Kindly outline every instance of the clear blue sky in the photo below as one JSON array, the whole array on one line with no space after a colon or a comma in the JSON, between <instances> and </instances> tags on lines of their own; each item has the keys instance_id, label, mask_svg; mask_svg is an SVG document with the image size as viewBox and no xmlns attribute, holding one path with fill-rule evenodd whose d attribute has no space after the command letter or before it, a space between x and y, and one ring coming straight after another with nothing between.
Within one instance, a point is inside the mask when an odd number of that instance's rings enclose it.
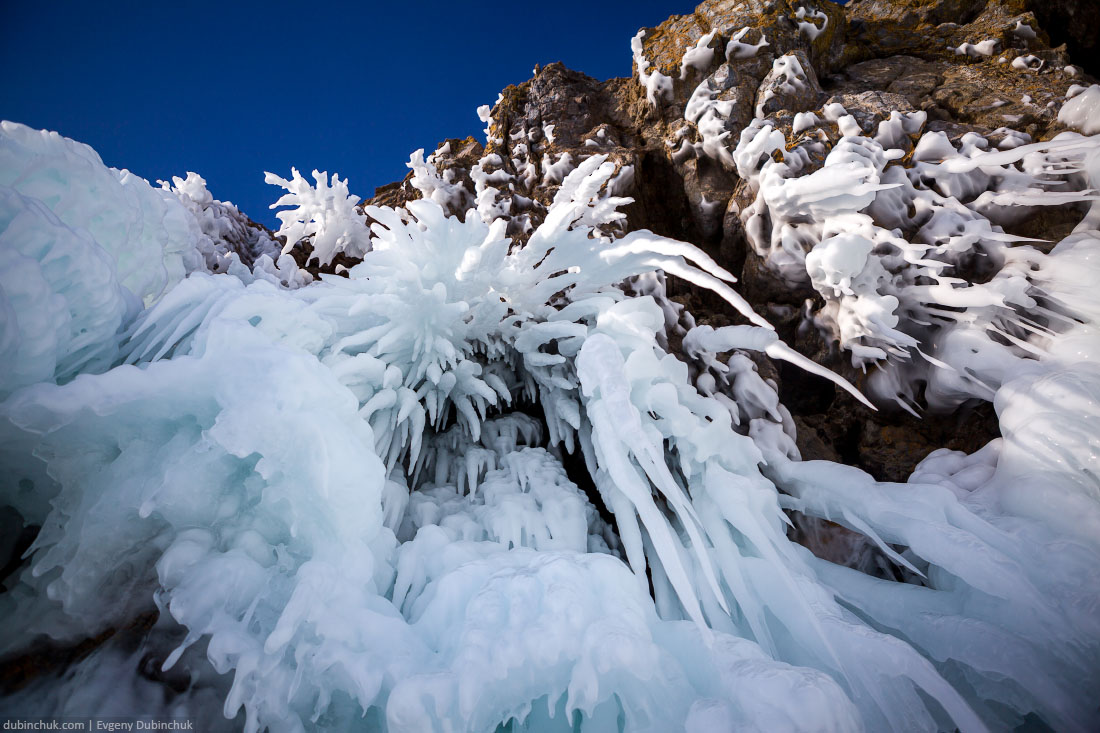
<instances>
[{"instance_id":1,"label":"clear blue sky","mask_svg":"<svg viewBox=\"0 0 1100 733\"><path fill-rule=\"evenodd\" d=\"M0 117L59 132L93 146L108 165L128 169L152 181L193 170L203 175L216 198L232 201L253 218L271 226L277 223L268 207L278 196L277 189L262 182L265 169L288 177L292 164L307 173L316 167L349 178L352 192L367 199L375 187L404 177L408 155L418 147L431 149L445 137L482 136L476 106L494 102L502 87L528 79L534 64L558 61L600 79L631 73L630 39L640 27L657 25L670 14L690 12L696 3L686 0L557 0L551 3L405 2L391 3L261 2L180 3L167 0L54 2L46 0L0 0Z\"/></svg>"}]
</instances>

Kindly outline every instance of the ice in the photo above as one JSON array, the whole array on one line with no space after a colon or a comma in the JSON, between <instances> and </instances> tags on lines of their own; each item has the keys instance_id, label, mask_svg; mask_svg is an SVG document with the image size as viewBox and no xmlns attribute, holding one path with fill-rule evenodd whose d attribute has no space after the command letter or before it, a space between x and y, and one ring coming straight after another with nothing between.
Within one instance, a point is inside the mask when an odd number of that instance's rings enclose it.
<instances>
[{"instance_id":1,"label":"ice","mask_svg":"<svg viewBox=\"0 0 1100 733\"><path fill-rule=\"evenodd\" d=\"M45 640L63 650L118 632L63 670L0 700L4 713L184 715L246 731L367 730L914 730L1095 729L1100 667L1100 463L1100 295L1100 140L1070 131L1040 142L1009 131L952 138L924 130L923 113L889 114L870 137L838 103L799 114L791 141L776 120L758 119L728 137L713 77L700 82L684 115L703 131L704 153L736 168L752 201L740 211L749 247L787 282L817 292L799 328L816 328L867 374L856 387L791 348L733 287L734 276L697 246L624 226L625 191L635 171L601 153L580 158L485 155L472 172L472 195L420 151L409 160L420 200L359 211L340 178L281 180L285 247L307 240L320 263L347 254L343 275L309 279L233 206L216 200L196 173L158 189L103 165L86 146L5 123L0 171L20 174L0 182L0 500L4 530L37 527L34 542L0 592L0 653L19 657ZM765 365L782 359L882 408L949 411L964 403L993 402L1002 436L973 454L934 450L904 483L884 483L852 466L799 459L794 421ZM1081 207L1075 230L1049 248L1008 231L1039 206ZM698 324L665 286L669 276L709 290L731 306L730 321ZM509 185L527 175L558 190L537 227ZM804 533L845 531L830 562L788 538L792 523ZM645 61L635 38L636 63L653 105L672 84ZM781 56L776 85L799 83L797 59ZM1095 86L1067 101L1062 115L1085 114ZM540 125L512 134L522 147L551 134Z\"/></svg>"},{"instance_id":2,"label":"ice","mask_svg":"<svg viewBox=\"0 0 1100 733\"><path fill-rule=\"evenodd\" d=\"M687 79L688 69L692 68L699 72L704 72L712 63L716 51L710 47L716 32L713 31L700 37L696 45L688 49L682 58L680 76L681 81Z\"/></svg>"},{"instance_id":3,"label":"ice","mask_svg":"<svg viewBox=\"0 0 1100 733\"><path fill-rule=\"evenodd\" d=\"M815 41L820 34L825 31L828 26L828 17L826 13L814 10L808 11L804 6L800 6L796 12L795 17L798 21L799 34L803 35L811 42ZM820 25L816 24L818 20L822 21Z\"/></svg>"},{"instance_id":4,"label":"ice","mask_svg":"<svg viewBox=\"0 0 1100 733\"><path fill-rule=\"evenodd\" d=\"M642 39L645 31L641 31L631 40L631 47L640 82L646 91L647 99L652 106L656 107L659 101L668 101L672 93L672 78L664 75L658 70L649 71L651 64L643 55Z\"/></svg>"},{"instance_id":5,"label":"ice","mask_svg":"<svg viewBox=\"0 0 1100 733\"><path fill-rule=\"evenodd\" d=\"M823 168L801 176L812 141L790 148L777 130L766 122L754 123L744 130L733 156L742 174L754 183L757 199L740 213L752 246L790 283L810 283L827 302L816 323L834 333L857 366L873 362L908 363L898 374L886 368L873 374L868 387L907 410L913 409L906 382L928 374L928 402L938 409L949 409L974 396L989 399L1007 367L1035 349L1013 336L1018 320L1010 308L1033 308L1036 303L1030 290L1039 278L1021 269L1033 250L1006 246L1020 239L1003 233L998 225L1014 223L1032 207L1094 200L1090 190L1059 190L1045 176L1063 166L1057 159L1077 161L1062 169L1065 173L1089 160L1094 140L1066 134L1045 143L1014 142L995 152L977 135L963 136L957 149L942 133L924 133L912 151L913 174L885 165L900 156L909 136L916 134L926 119L918 114L883 121L873 141L853 128L829 151ZM999 274L986 284L970 283L948 274L947 266L975 247L1005 261ZM908 209L923 223L914 237L903 239L896 234L914 225L898 213ZM969 309L954 327L917 327L955 319L949 309ZM834 119L843 133L846 119L835 109L825 109L825 119ZM990 341L989 331L1009 335L1010 347ZM906 325L900 314L929 309ZM784 149L782 160L762 159L762 155ZM919 271L926 284L913 280Z\"/></svg>"},{"instance_id":6,"label":"ice","mask_svg":"<svg viewBox=\"0 0 1100 733\"><path fill-rule=\"evenodd\" d=\"M811 129L819 124L818 120L814 114L809 112L798 112L795 116L792 126L792 133L797 134L806 130Z\"/></svg>"},{"instance_id":7,"label":"ice","mask_svg":"<svg viewBox=\"0 0 1100 733\"><path fill-rule=\"evenodd\" d=\"M315 259L322 266L330 263L337 254L344 253L352 257L362 256L369 248L369 239L365 225L365 216L354 207L360 199L349 194L347 180L342 180L334 173L330 182L327 172L312 171L317 186L312 186L292 167L292 178L287 180L269 172L265 174L265 182L284 188L287 192L269 208L296 207L276 214L282 224L276 235L285 238L283 255L304 239L308 239L312 247L311 260Z\"/></svg>"},{"instance_id":8,"label":"ice","mask_svg":"<svg viewBox=\"0 0 1100 733\"><path fill-rule=\"evenodd\" d=\"M113 258L84 230L74 230L63 223L39 200L31 199L6 186L0 186L0 314L0 398L22 386L47 381L68 381L81 372L104 372L118 358L118 333L136 309L135 297L118 282Z\"/></svg>"},{"instance_id":9,"label":"ice","mask_svg":"<svg viewBox=\"0 0 1100 733\"><path fill-rule=\"evenodd\" d=\"M927 120L927 113L923 111L912 112L903 114L897 111L892 111L888 119L882 120L879 124L874 139L885 149L905 149L909 146L908 136L919 132Z\"/></svg>"},{"instance_id":10,"label":"ice","mask_svg":"<svg viewBox=\"0 0 1100 733\"><path fill-rule=\"evenodd\" d=\"M304 697L314 699L334 655L347 655L356 643L371 644L367 629L387 625L385 610L370 602L369 590L387 582L385 558L375 561L371 542L385 548L379 501L383 475L380 461L372 454L370 429L357 418L354 399L314 358L275 348L252 326L226 324L212 329L201 358L160 361L141 370L125 366L102 375L93 385L86 376L61 387L39 386L23 392L5 405L5 429L42 435L42 449L59 457L49 463L56 486L55 517L37 539L35 561L22 580L51 599L58 609L34 622L48 630L60 614L71 628L94 633L151 606L155 596L136 590L156 578L158 605L196 635L209 635L210 660L220 671L237 670L226 708L230 718L244 702L251 720L287 719L292 663L283 658L288 643L309 623L309 653L319 664ZM368 704L378 683L366 668L355 689ZM160 481L151 484L135 466L158 455ZM80 439L87 447L80 458L45 448ZM125 567L138 586L129 590L111 583ZM379 614L383 616L348 637L349 623ZM256 419L268 427L262 435L251 427ZM264 674L265 685L255 687L256 674ZM11 628L6 645L19 639ZM322 463L306 456L327 455Z\"/></svg>"},{"instance_id":11,"label":"ice","mask_svg":"<svg viewBox=\"0 0 1100 733\"><path fill-rule=\"evenodd\" d=\"M869 406L872 406L859 392L841 378L816 364L781 342L773 330L750 326L727 326L716 330L706 325L693 328L684 336L683 347L687 354L697 356L704 352L721 352L738 349L764 352L773 358L791 362L810 372L833 381ZM772 395L768 394L762 399L769 402ZM745 400L745 396L740 396L739 402Z\"/></svg>"},{"instance_id":12,"label":"ice","mask_svg":"<svg viewBox=\"0 0 1100 733\"><path fill-rule=\"evenodd\" d=\"M422 196L448 208L452 214L463 213L472 206L474 202L467 188L461 184L453 181L454 171L448 171L451 181L437 171L434 165L435 156L450 153L449 143L446 143L428 157L428 161L424 160L424 150L420 149L414 152L406 165L413 171L412 186L421 192Z\"/></svg>"},{"instance_id":13,"label":"ice","mask_svg":"<svg viewBox=\"0 0 1100 733\"><path fill-rule=\"evenodd\" d=\"M823 115L827 120L835 122L848 113L840 102L826 104L823 108Z\"/></svg>"},{"instance_id":14,"label":"ice","mask_svg":"<svg viewBox=\"0 0 1100 733\"><path fill-rule=\"evenodd\" d=\"M198 251L201 235L197 223L171 193L152 188L146 181L125 170L107 168L93 149L53 132L34 130L18 123L3 121L0 125L0 183L31 199L39 200L67 226L75 230L86 230L91 237L112 258L119 283L146 304L153 301L188 272L202 268L202 261Z\"/></svg>"},{"instance_id":15,"label":"ice","mask_svg":"<svg viewBox=\"0 0 1100 733\"><path fill-rule=\"evenodd\" d=\"M747 43L742 40L748 33L752 29L748 27L743 27L733 35L727 44L725 53L727 61L746 59L754 57L760 49L770 45L767 41L762 31L760 33L760 41L755 44Z\"/></svg>"},{"instance_id":16,"label":"ice","mask_svg":"<svg viewBox=\"0 0 1100 733\"><path fill-rule=\"evenodd\" d=\"M0 128L0 237L3 322L0 326L1 397L22 385L45 381L68 381L78 374L107 371L119 357L123 333L144 305L153 304L188 272L227 271L249 282L260 277L290 288L309 281L290 260L271 261L278 248L257 225L251 225L233 205L214 200L201 177L194 173L158 190L126 171L107 168L91 148L54 134L5 121Z\"/></svg>"},{"instance_id":17,"label":"ice","mask_svg":"<svg viewBox=\"0 0 1100 733\"><path fill-rule=\"evenodd\" d=\"M1100 133L1100 85L1091 85L1086 89L1076 94L1067 93L1067 98L1071 97L1061 108L1058 115L1059 121L1066 125L1077 129L1088 136Z\"/></svg>"},{"instance_id":18,"label":"ice","mask_svg":"<svg viewBox=\"0 0 1100 733\"><path fill-rule=\"evenodd\" d=\"M280 259L281 245L270 237L266 230L251 222L231 203L216 200L207 188L205 179L197 173L188 172L185 178L173 177L172 182L160 181L162 189L173 193L196 219L205 238L198 244L209 272L229 272L249 282L256 277L282 276L287 280L281 285L289 287L301 286L312 279L307 273L285 268L287 261ZM279 266L272 267L276 261L280 262Z\"/></svg>"},{"instance_id":19,"label":"ice","mask_svg":"<svg viewBox=\"0 0 1100 733\"><path fill-rule=\"evenodd\" d=\"M976 44L964 43L952 50L958 55L966 55L974 57L988 57L995 53L1000 42L996 39L986 39Z\"/></svg>"},{"instance_id":20,"label":"ice","mask_svg":"<svg viewBox=\"0 0 1100 733\"><path fill-rule=\"evenodd\" d=\"M803 68L796 54L791 53L775 58L771 70L761 83L760 87L762 91L758 98L755 113L757 117L765 116L764 107L768 100L778 95L794 95L806 88L807 81L806 72Z\"/></svg>"},{"instance_id":21,"label":"ice","mask_svg":"<svg viewBox=\"0 0 1100 733\"><path fill-rule=\"evenodd\" d=\"M1053 440L1043 417L1057 412L1064 421L1069 415L1058 407L1068 398L1079 401L1096 390L1096 369L1079 365L1072 373L1057 370L1044 377L1021 377L998 392L997 405L1007 437L971 458L951 453L930 456L917 470L907 491L896 485L878 484L857 472L816 464L792 465L780 482L794 493L802 507L852 527L878 526L882 541L904 545L925 562L926 587L906 586L903 597L888 598L880 587L833 567L825 574L851 604L880 616L888 625L932 652L941 665L958 664L966 680L983 696L1007 706L1004 711L986 710L991 720L1009 726L1030 708L1069 730L1090 717L1082 696L1095 679L1096 620L1080 604L1094 597L1093 572L1078 565L1096 554L1095 534L1086 539L1095 521L1094 486L1080 480L1093 470L1077 462L1096 451L1086 447L1097 435L1090 427L1095 399L1084 399L1085 413L1071 418L1070 440ZM1058 554L1061 571L1053 573L1030 564L1026 547ZM1013 689L996 691L982 675L1003 673L1012 666L1024 675ZM947 626L966 630L967 642L949 641L938 633ZM864 499L857 505L839 498L842 491L859 491ZM908 507L891 520L885 514L901 507L905 501ZM1070 546L1058 538L1068 532L1077 538ZM1043 488L1041 499L1035 490L1037 479Z\"/></svg>"},{"instance_id":22,"label":"ice","mask_svg":"<svg viewBox=\"0 0 1100 733\"><path fill-rule=\"evenodd\" d=\"M1026 40L1036 39L1037 35L1036 31L1028 24L1021 20L1017 20L1016 26L1012 30L1013 34Z\"/></svg>"},{"instance_id":23,"label":"ice","mask_svg":"<svg viewBox=\"0 0 1100 733\"><path fill-rule=\"evenodd\" d=\"M716 96L730 73L726 67L722 67L713 76L702 81L693 93L684 112L684 118L689 122L695 124L703 140L702 145L696 145L694 149L697 154L701 150L702 154L720 161L725 165L732 168L734 164L726 142L730 132L727 128L729 118L733 111L733 101L717 101ZM685 140L682 148L687 151L689 143Z\"/></svg>"},{"instance_id":24,"label":"ice","mask_svg":"<svg viewBox=\"0 0 1100 733\"><path fill-rule=\"evenodd\" d=\"M1013 58L1011 64L1012 68L1023 70L1037 70L1041 69L1044 63L1041 59L1033 55L1028 54Z\"/></svg>"}]
</instances>

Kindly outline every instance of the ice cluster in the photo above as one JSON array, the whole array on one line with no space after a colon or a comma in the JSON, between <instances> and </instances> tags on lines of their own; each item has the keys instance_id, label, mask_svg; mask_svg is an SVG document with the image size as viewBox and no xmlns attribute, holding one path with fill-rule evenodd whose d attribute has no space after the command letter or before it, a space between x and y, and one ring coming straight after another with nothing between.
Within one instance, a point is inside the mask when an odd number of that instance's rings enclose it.
<instances>
[{"instance_id":1,"label":"ice cluster","mask_svg":"<svg viewBox=\"0 0 1100 733\"><path fill-rule=\"evenodd\" d=\"M231 203L216 200L207 188L205 179L191 171L185 178L173 177L172 182L160 181L162 189L173 192L195 218L204 236L198 243L207 270L212 273L227 272L247 283L257 278L287 287L299 287L313 280L308 272L299 269L292 256L282 253L284 247L265 229L252 222Z\"/></svg>"},{"instance_id":2,"label":"ice cluster","mask_svg":"<svg viewBox=\"0 0 1100 733\"><path fill-rule=\"evenodd\" d=\"M321 265L348 256L346 274L309 278L271 236L213 197L195 173L155 189L68 139L4 122L0 144L0 497L5 532L38 531L0 597L0 656L17 657L44 639L63 648L98 638L92 653L0 700L10 714L189 714L211 729L444 731L999 730L1029 724L1082 732L1096 727L1100 674L1100 293L1100 139L1069 132L1043 143L924 133L922 113L895 114L867 132L840 108L800 117L794 142L768 118L711 139L752 186L753 202L741 212L753 249L789 281L811 284L827 305L815 318L870 375L866 384L877 402L946 410L966 400L992 400L1003 436L972 455L943 450L929 454L906 484L883 483L851 466L799 459L791 417L753 359L784 359L862 394L785 344L730 284L734 278L699 248L640 230L623 235L616 183L625 172L599 152L561 166L553 201L535 221L487 157L471 173L472 193L415 153L408 164L423 198L398 209L359 205L339 177L278 178L286 250L305 239ZM791 512L844 526L878 548L903 580L888 580L818 558L787 538ZM1002 228L1037 206L1080 206L1081 225L1046 252ZM696 322L665 295L665 277L677 277L721 296L744 323L718 328ZM797 85L803 67L793 54L776 67L777 87ZM1067 114L1085 133L1095 107L1087 91ZM707 38L688 51L681 76L715 53ZM643 82L655 102L668 80L654 70ZM818 129L830 123L842 134L826 153ZM960 277L982 261L982 279Z\"/></svg>"},{"instance_id":3,"label":"ice cluster","mask_svg":"<svg viewBox=\"0 0 1100 733\"><path fill-rule=\"evenodd\" d=\"M1040 207L1094 205L1098 199L1097 144L1093 138L1067 131L1044 143L1027 143L1006 131L997 147L976 133L963 134L956 148L943 132L923 131L925 112L893 113L867 133L842 108L823 110L841 138L827 147L826 122L813 117L801 124L792 141L769 119L757 118L743 130L733 156L754 197L740 213L751 247L791 284L810 284L822 297L826 306L814 315L819 326L837 338L856 366L878 365L866 383L875 394L914 412L920 396L930 408L949 410L974 397L989 400L1013 370L1006 365L1048 356L1048 340L1071 327L1049 301L1058 253L1093 230L1092 215L1078 227L1079 237L1062 243L1047 255L1026 243L1036 241L1004 231ZM906 156L910 165L891 165Z\"/></svg>"},{"instance_id":4,"label":"ice cluster","mask_svg":"<svg viewBox=\"0 0 1100 733\"><path fill-rule=\"evenodd\" d=\"M277 234L285 239L283 255L303 240L308 240L312 247L311 259L317 260L320 265L328 265L338 253L360 258L369 248L370 244L365 225L365 216L355 207L360 199L349 194L347 179L342 180L334 173L330 182L327 172L312 171L317 186L312 186L296 169L292 169L292 177L289 181L269 172L265 174L265 182L284 188L287 192L269 208L296 207L279 211L276 215L282 224Z\"/></svg>"}]
</instances>

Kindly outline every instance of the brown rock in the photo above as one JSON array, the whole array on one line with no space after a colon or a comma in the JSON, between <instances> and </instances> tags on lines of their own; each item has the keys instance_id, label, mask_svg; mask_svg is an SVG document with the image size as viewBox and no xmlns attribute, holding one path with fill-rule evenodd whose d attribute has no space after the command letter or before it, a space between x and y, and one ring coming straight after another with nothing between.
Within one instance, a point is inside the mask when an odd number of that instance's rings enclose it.
<instances>
[{"instance_id":1,"label":"brown rock","mask_svg":"<svg viewBox=\"0 0 1100 733\"><path fill-rule=\"evenodd\" d=\"M808 111L818 108L824 96L815 71L804 51L798 49L776 59L775 64L762 81L757 92L756 109L759 116L771 116L781 112L794 113Z\"/></svg>"}]
</instances>

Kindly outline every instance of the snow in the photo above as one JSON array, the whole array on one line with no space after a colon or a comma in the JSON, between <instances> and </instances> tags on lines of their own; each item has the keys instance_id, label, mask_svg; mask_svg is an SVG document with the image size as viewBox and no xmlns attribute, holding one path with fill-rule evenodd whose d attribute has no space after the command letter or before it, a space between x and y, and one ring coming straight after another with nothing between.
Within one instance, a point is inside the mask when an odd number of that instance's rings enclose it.
<instances>
[{"instance_id":1,"label":"snow","mask_svg":"<svg viewBox=\"0 0 1100 733\"><path fill-rule=\"evenodd\" d=\"M308 239L320 264L346 254L343 276L305 277L272 239L190 173L156 189L68 139L4 122L0 144L0 490L5 529L41 528L0 599L0 654L20 654L41 634L67 646L114 629L129 630L0 704L13 711L174 713L250 731L362 727L389 730L1007 730L1034 723L1058 730L1094 729L1100 653L1100 462L1100 195L1099 86L1068 98L1058 119L1077 130L1036 142L1010 129L949 139L920 112L893 112L868 133L837 103L798 113L789 138L778 120L756 119L732 136L714 77L697 84L684 116L702 132L702 150L736 169L752 202L737 209L755 256L790 284L815 291L804 319L865 374L857 387L796 351L732 286L735 277L698 246L623 227L633 169L607 157L536 153L552 132L539 124L515 134L515 161L490 152L471 171L473 193L437 165L448 151L408 159L419 200L363 210L338 176L278 178L284 249ZM778 359L833 382L869 407L949 411L965 403L992 402L1002 435L974 454L934 450L903 484L882 482L852 466L799 459L795 423L763 365ZM817 557L787 538L792 520L841 525L901 578L886 580ZM1080 207L1074 231L1043 250L1008 228L1041 206ZM732 307L731 325L698 324L666 287L669 276L708 290ZM529 167L554 194L538 227L510 187ZM664 98L673 81L650 69L637 36L634 57L650 104ZM776 87L804 84L791 54L776 60ZM680 71L713 63L712 36L691 48ZM159 613L136 655L125 641L135 621ZM171 697L138 666L183 681ZM966 279L974 258L986 263L980 277Z\"/></svg>"}]
</instances>

